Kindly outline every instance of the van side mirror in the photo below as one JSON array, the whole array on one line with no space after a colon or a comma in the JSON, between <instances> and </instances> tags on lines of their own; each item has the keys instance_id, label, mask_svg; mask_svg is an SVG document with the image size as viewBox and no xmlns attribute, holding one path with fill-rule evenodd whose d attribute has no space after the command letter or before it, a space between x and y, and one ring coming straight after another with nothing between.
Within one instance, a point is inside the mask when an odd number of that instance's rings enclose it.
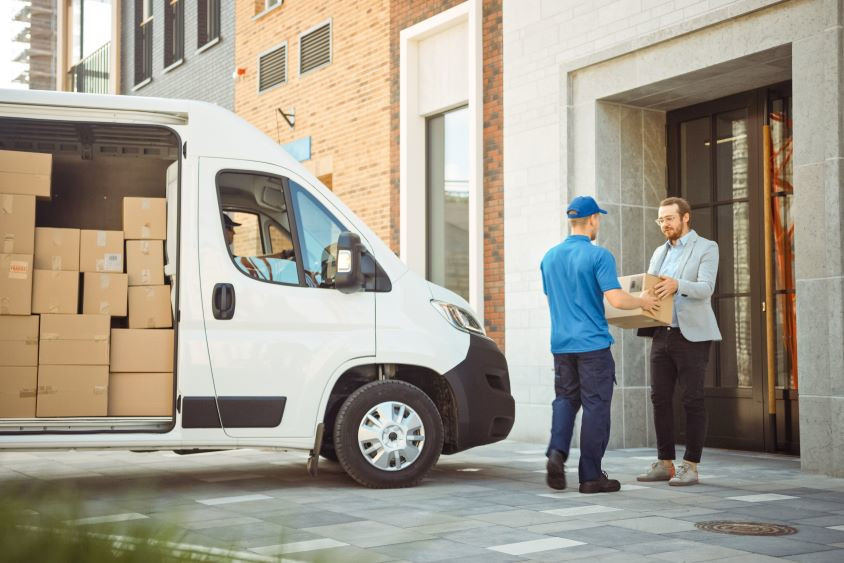
<instances>
[{"instance_id":1,"label":"van side mirror","mask_svg":"<svg viewBox=\"0 0 844 563\"><path fill-rule=\"evenodd\" d=\"M344 293L353 293L363 289L364 281L364 276L361 265L361 260L363 249L359 235L346 231L338 235L337 248L337 256L336 271L334 287Z\"/></svg>"}]
</instances>

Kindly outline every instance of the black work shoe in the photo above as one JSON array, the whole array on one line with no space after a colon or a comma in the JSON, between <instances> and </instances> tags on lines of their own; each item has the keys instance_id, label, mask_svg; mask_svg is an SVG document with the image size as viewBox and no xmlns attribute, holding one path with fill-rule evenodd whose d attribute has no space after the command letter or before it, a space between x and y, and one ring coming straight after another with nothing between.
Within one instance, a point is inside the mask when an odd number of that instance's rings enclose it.
<instances>
[{"instance_id":1,"label":"black work shoe","mask_svg":"<svg viewBox=\"0 0 844 563\"><path fill-rule=\"evenodd\" d=\"M579 493L588 494L610 492L616 492L620 490L621 486L619 480L609 479L605 471L598 479L599 480L582 482L579 488Z\"/></svg>"},{"instance_id":2,"label":"black work shoe","mask_svg":"<svg viewBox=\"0 0 844 563\"><path fill-rule=\"evenodd\" d=\"M565 465L564 467L565 458L564 454L557 450L551 450L548 459L546 467L547 471L546 482L549 487L558 490L566 489Z\"/></svg>"}]
</instances>

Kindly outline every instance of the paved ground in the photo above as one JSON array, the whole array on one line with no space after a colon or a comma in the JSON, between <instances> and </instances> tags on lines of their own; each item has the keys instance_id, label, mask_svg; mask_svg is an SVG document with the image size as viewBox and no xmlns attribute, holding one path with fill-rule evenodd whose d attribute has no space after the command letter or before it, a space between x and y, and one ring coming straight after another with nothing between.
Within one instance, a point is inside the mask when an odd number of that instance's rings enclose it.
<instances>
[{"instance_id":1,"label":"paved ground","mask_svg":"<svg viewBox=\"0 0 844 563\"><path fill-rule=\"evenodd\" d=\"M335 463L322 462L320 478L310 479L305 470L303 454L247 450L180 456L172 453L90 452L0 453L0 484L24 494L27 514L57 514L69 504L56 490L69 490L80 498L81 513L71 515L79 529L124 534L131 524L172 531L182 543L238 550L241 559L270 560L279 555L300 560L345 561L495 561L592 559L596 561L764 561L780 558L801 562L844 561L844 481L800 473L797 458L707 449L699 486L677 489L663 484L637 485L634 475L646 467L654 454L651 449L609 451L604 467L624 484L620 494L582 495L570 489L558 494L545 487L543 445L507 442L441 458L436 470L419 488L373 491L356 486ZM715 520L753 521L790 524L798 529L797 534L779 537L743 537L700 531L694 523Z\"/></svg>"}]
</instances>

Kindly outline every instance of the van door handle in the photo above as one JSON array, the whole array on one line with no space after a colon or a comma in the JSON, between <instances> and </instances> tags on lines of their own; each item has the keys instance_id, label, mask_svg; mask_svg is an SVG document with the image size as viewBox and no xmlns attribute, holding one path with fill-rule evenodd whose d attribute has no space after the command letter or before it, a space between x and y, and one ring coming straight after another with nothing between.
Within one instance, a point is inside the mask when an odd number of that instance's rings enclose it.
<instances>
[{"instance_id":1,"label":"van door handle","mask_svg":"<svg viewBox=\"0 0 844 563\"><path fill-rule=\"evenodd\" d=\"M235 310L235 292L232 284L226 283L219 283L214 286L212 297L212 306L214 317L220 320L229 320L233 318Z\"/></svg>"}]
</instances>

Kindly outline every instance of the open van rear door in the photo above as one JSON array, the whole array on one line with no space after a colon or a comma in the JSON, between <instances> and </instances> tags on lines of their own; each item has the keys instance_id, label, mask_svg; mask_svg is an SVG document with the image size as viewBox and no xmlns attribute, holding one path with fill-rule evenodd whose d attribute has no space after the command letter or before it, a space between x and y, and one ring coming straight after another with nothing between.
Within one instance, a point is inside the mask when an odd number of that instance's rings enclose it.
<instances>
[{"instance_id":1,"label":"open van rear door","mask_svg":"<svg viewBox=\"0 0 844 563\"><path fill-rule=\"evenodd\" d=\"M283 168L271 164L200 157L198 175L198 237L202 308L216 398L185 398L183 426L196 428L221 422L226 434L235 437L312 437L317 411L327 380L339 366L353 358L375 355L375 293L362 291L346 295L331 287L320 264L330 257L332 240L339 230L351 230L316 191L304 188L305 181ZM214 405L220 417L216 421L206 415ZM235 234L227 234L227 225Z\"/></svg>"}]
</instances>

